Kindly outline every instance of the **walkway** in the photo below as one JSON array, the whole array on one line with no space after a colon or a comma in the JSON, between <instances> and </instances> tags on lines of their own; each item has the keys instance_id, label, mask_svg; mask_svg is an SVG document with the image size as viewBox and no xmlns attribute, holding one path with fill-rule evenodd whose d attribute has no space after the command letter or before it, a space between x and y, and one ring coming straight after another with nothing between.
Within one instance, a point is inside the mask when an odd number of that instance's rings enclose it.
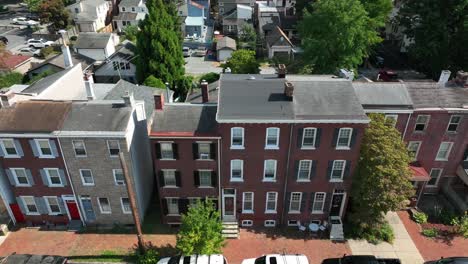
<instances>
[{"instance_id":1,"label":"walkway","mask_svg":"<svg viewBox=\"0 0 468 264\"><path fill-rule=\"evenodd\" d=\"M386 242L376 245L360 240L349 240L348 242L352 252L355 255L374 255L383 258L400 258L403 264L422 264L424 261L402 222L396 212L390 212L385 216L394 231L395 237L393 244L386 243Z\"/></svg>"}]
</instances>

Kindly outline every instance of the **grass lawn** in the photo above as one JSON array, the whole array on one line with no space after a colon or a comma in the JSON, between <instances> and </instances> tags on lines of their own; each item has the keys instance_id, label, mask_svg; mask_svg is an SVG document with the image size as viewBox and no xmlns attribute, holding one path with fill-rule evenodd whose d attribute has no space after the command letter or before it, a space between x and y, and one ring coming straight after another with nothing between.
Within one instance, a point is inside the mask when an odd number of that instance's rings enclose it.
<instances>
[{"instance_id":1,"label":"grass lawn","mask_svg":"<svg viewBox=\"0 0 468 264\"><path fill-rule=\"evenodd\" d=\"M125 254L124 253L110 250L104 250L106 251L102 251L100 255L94 256L74 256L68 257L69 260L75 262L131 262L135 261L135 257L134 255L129 253Z\"/></svg>"}]
</instances>

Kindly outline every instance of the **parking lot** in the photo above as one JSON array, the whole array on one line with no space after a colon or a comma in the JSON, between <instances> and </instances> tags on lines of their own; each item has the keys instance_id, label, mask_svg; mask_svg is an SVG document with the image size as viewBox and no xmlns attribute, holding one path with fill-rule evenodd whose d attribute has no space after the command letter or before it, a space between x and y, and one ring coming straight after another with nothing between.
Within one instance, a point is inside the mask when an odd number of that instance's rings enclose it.
<instances>
[{"instance_id":1,"label":"parking lot","mask_svg":"<svg viewBox=\"0 0 468 264\"><path fill-rule=\"evenodd\" d=\"M186 73L195 75L199 75L211 72L215 72L218 73L222 72L222 68L218 66L220 65L220 63L216 61L213 60L209 60L204 57L196 57L192 56L184 59L186 63L185 68Z\"/></svg>"}]
</instances>

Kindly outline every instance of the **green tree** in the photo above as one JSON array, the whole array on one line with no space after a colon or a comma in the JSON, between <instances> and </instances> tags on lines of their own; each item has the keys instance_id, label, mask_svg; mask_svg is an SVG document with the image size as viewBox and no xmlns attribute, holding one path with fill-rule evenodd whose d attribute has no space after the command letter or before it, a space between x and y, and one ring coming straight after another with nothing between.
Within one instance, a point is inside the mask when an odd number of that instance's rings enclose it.
<instances>
[{"instance_id":1,"label":"green tree","mask_svg":"<svg viewBox=\"0 0 468 264\"><path fill-rule=\"evenodd\" d=\"M370 19L373 23L373 26L378 27L384 27L386 22L393 7L393 5L392 0L360 0L360 1L367 12Z\"/></svg>"},{"instance_id":2,"label":"green tree","mask_svg":"<svg viewBox=\"0 0 468 264\"><path fill-rule=\"evenodd\" d=\"M184 255L199 254L212 254L221 253L221 250L224 245L224 239L222 235L222 223L219 211L215 208L213 203L209 201L202 202L198 201L196 205L189 207L187 214L182 215L182 223L177 238L176 248Z\"/></svg>"},{"instance_id":3,"label":"green tree","mask_svg":"<svg viewBox=\"0 0 468 264\"><path fill-rule=\"evenodd\" d=\"M165 84L161 80L157 78L152 75L151 75L147 77L143 83L146 86L157 88L165 88Z\"/></svg>"},{"instance_id":4,"label":"green tree","mask_svg":"<svg viewBox=\"0 0 468 264\"><path fill-rule=\"evenodd\" d=\"M311 11L304 9L304 15L298 26L299 32L302 39L302 45L304 52L305 59L313 65L314 72L319 73L334 73L337 69L342 68L354 69L362 63L363 58L368 57L372 47L376 44L382 41L372 24L363 5L357 0L331 0L327 1L317 1L311 4Z\"/></svg>"},{"instance_id":5,"label":"green tree","mask_svg":"<svg viewBox=\"0 0 468 264\"><path fill-rule=\"evenodd\" d=\"M369 234L377 234L385 224L383 217L385 213L403 208L411 195L415 192L410 182L411 174L409 167L411 159L404 142L402 141L400 133L395 129L391 120L386 120L382 114L370 114L371 122L365 132L361 146L360 155L360 159L353 180L351 196L353 209L350 215L350 219L353 225L361 236L365 238Z\"/></svg>"},{"instance_id":6,"label":"green tree","mask_svg":"<svg viewBox=\"0 0 468 264\"><path fill-rule=\"evenodd\" d=\"M17 72L11 72L4 74L0 74L0 88L10 87L11 86L15 84L21 84L23 79L23 75L21 73Z\"/></svg>"},{"instance_id":7,"label":"green tree","mask_svg":"<svg viewBox=\"0 0 468 264\"><path fill-rule=\"evenodd\" d=\"M467 47L468 39L468 0L435 0L415 1L407 0L403 2L397 18L400 25L404 28L404 32L413 42L408 48L408 54L414 66L419 70L427 74L435 79L439 77L441 70L448 69L455 72L461 69L468 70L468 51Z\"/></svg>"},{"instance_id":8,"label":"green tree","mask_svg":"<svg viewBox=\"0 0 468 264\"><path fill-rule=\"evenodd\" d=\"M239 33L239 41L244 43L251 48L254 49L256 46L257 35L255 30L253 26L251 24L247 23L246 23L244 24L243 24Z\"/></svg>"},{"instance_id":9,"label":"green tree","mask_svg":"<svg viewBox=\"0 0 468 264\"><path fill-rule=\"evenodd\" d=\"M31 12L37 12L39 9L39 7L42 2L42 0L24 0L23 2L27 4L28 10Z\"/></svg>"},{"instance_id":10,"label":"green tree","mask_svg":"<svg viewBox=\"0 0 468 264\"><path fill-rule=\"evenodd\" d=\"M125 38L130 41L135 43L139 29L138 26L134 25L128 25L130 26L126 26L124 29Z\"/></svg>"},{"instance_id":11,"label":"green tree","mask_svg":"<svg viewBox=\"0 0 468 264\"><path fill-rule=\"evenodd\" d=\"M62 0L48 0L40 3L38 10L40 16L40 20L41 24L46 24L51 23L51 28L53 32L55 32L61 29L66 29L70 22L70 12L66 9L64 4Z\"/></svg>"},{"instance_id":12,"label":"green tree","mask_svg":"<svg viewBox=\"0 0 468 264\"><path fill-rule=\"evenodd\" d=\"M149 0L146 4L149 12L140 25L140 30L137 35L137 55L136 59L137 67L137 77L140 82L144 81L148 76L152 75L164 82L168 82L173 87L176 81L180 79L184 76L184 61L182 51L182 45L180 36L178 32L174 30L178 18L170 15L167 10L167 5L161 0Z\"/></svg>"},{"instance_id":13,"label":"green tree","mask_svg":"<svg viewBox=\"0 0 468 264\"><path fill-rule=\"evenodd\" d=\"M259 66L260 66L255 57L255 51L249 50L241 49L233 52L231 58L230 57L224 67L229 67L232 73L241 74L254 74L259 73Z\"/></svg>"}]
</instances>

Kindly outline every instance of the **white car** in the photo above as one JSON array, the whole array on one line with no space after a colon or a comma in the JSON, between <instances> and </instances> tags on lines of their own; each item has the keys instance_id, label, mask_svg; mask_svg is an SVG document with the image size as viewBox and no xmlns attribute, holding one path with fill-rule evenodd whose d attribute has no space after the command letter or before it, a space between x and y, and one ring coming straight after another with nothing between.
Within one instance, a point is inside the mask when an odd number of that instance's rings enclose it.
<instances>
[{"instance_id":1,"label":"white car","mask_svg":"<svg viewBox=\"0 0 468 264\"><path fill-rule=\"evenodd\" d=\"M26 17L15 17L17 18L13 18L13 24L22 25L32 26L40 24L39 23L39 22L25 18Z\"/></svg>"},{"instance_id":2,"label":"white car","mask_svg":"<svg viewBox=\"0 0 468 264\"><path fill-rule=\"evenodd\" d=\"M23 55L28 56L39 57L41 52L40 49L37 49L29 47L25 47L18 50L18 55Z\"/></svg>"},{"instance_id":3,"label":"white car","mask_svg":"<svg viewBox=\"0 0 468 264\"><path fill-rule=\"evenodd\" d=\"M188 47L183 47L182 52L183 50L183 56L186 57L190 57L192 52L191 53L191 49Z\"/></svg>"},{"instance_id":4,"label":"white car","mask_svg":"<svg viewBox=\"0 0 468 264\"><path fill-rule=\"evenodd\" d=\"M55 42L51 41L47 41L43 39L29 39L26 43L29 47L39 49L37 48L42 48L50 46Z\"/></svg>"},{"instance_id":5,"label":"white car","mask_svg":"<svg viewBox=\"0 0 468 264\"><path fill-rule=\"evenodd\" d=\"M202 255L180 256L176 256L164 258L160 259L157 263L158 264L188 264L186 263L193 264L228 264L226 260L223 255L217 254L213 255Z\"/></svg>"},{"instance_id":6,"label":"white car","mask_svg":"<svg viewBox=\"0 0 468 264\"><path fill-rule=\"evenodd\" d=\"M309 264L308 260L306 256L301 254L294 255L268 254L270 255L265 255L258 258L246 259L242 260L242 264Z\"/></svg>"}]
</instances>

